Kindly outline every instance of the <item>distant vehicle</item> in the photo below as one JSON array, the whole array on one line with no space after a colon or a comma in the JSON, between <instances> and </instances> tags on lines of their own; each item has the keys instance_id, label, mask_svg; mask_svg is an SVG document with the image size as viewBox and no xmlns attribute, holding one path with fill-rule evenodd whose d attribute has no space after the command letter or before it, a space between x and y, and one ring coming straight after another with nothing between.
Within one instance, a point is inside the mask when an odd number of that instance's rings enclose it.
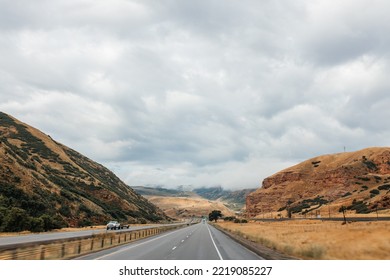
<instances>
[{"instance_id":1,"label":"distant vehicle","mask_svg":"<svg viewBox=\"0 0 390 280\"><path fill-rule=\"evenodd\" d=\"M108 231L109 230L113 230L120 229L120 223L116 221L109 221L106 227Z\"/></svg>"},{"instance_id":2,"label":"distant vehicle","mask_svg":"<svg viewBox=\"0 0 390 280\"><path fill-rule=\"evenodd\" d=\"M109 230L114 230L126 228L128 229L129 227L129 225L121 225L119 222L115 221L109 221L107 225L106 224L106 229Z\"/></svg>"}]
</instances>

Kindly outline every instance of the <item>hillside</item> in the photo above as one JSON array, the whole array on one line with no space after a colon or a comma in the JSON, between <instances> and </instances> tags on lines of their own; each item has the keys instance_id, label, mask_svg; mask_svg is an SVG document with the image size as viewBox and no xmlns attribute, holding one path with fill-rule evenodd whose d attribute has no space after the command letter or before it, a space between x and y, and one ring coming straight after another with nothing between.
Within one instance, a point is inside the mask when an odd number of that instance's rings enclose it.
<instances>
[{"instance_id":1,"label":"hillside","mask_svg":"<svg viewBox=\"0 0 390 280\"><path fill-rule=\"evenodd\" d=\"M13 231L26 230L39 231L68 226L74 227L105 223L112 218L125 222L155 222L167 219L163 212L144 198L135 192L105 167L91 160L77 152L55 141L49 136L32 127L25 124L6 114L0 112L0 231Z\"/></svg>"},{"instance_id":2,"label":"hillside","mask_svg":"<svg viewBox=\"0 0 390 280\"><path fill-rule=\"evenodd\" d=\"M300 215L315 213L337 213L342 206L350 212L361 214L370 213L375 211L384 212L390 210L390 148L373 147L358 151L319 156L306 161L281 171L265 179L260 189L248 195L246 202L248 216L253 217L264 213L288 211L293 214Z\"/></svg>"},{"instance_id":3,"label":"hillside","mask_svg":"<svg viewBox=\"0 0 390 280\"><path fill-rule=\"evenodd\" d=\"M139 194L145 196L173 197L194 197L203 198L207 200L214 201L218 201L224 204L229 208L234 211L238 211L242 210L245 206L246 200L246 196L250 193L255 191L256 189L229 190L226 190L221 187L207 187L197 188L190 190L184 190L180 187L173 189L169 189L161 187L153 187L133 186L132 188Z\"/></svg>"},{"instance_id":4,"label":"hillside","mask_svg":"<svg viewBox=\"0 0 390 280\"><path fill-rule=\"evenodd\" d=\"M132 186L133 189L139 194L145 196L151 196L172 197L187 197L195 195L190 191L186 191L179 189L169 189L161 187L150 187L136 186Z\"/></svg>"},{"instance_id":5,"label":"hillside","mask_svg":"<svg viewBox=\"0 0 390 280\"><path fill-rule=\"evenodd\" d=\"M255 189L249 189L233 190L226 190L221 187L205 187L203 188L198 188L193 190L193 192L204 198L212 200L218 200L222 202L230 208L238 211L245 207L246 199L247 195L257 190Z\"/></svg>"},{"instance_id":6,"label":"hillside","mask_svg":"<svg viewBox=\"0 0 390 280\"><path fill-rule=\"evenodd\" d=\"M132 188L137 192L145 197L164 211L169 217L182 218L194 216L206 216L213 210L219 210L226 216L233 216L236 211L241 211L245 206L245 196L256 189L248 189L233 191L224 189L220 187L204 187L191 190L183 190L182 188L170 189L159 187L146 187L138 186Z\"/></svg>"},{"instance_id":7,"label":"hillside","mask_svg":"<svg viewBox=\"0 0 390 280\"><path fill-rule=\"evenodd\" d=\"M208 216L209 213L214 210L220 210L224 216L234 216L234 211L230 209L223 203L219 201L214 201L195 196L196 197L174 197L152 196L145 196L149 201L156 205L163 210L169 216L178 219L196 217Z\"/></svg>"}]
</instances>

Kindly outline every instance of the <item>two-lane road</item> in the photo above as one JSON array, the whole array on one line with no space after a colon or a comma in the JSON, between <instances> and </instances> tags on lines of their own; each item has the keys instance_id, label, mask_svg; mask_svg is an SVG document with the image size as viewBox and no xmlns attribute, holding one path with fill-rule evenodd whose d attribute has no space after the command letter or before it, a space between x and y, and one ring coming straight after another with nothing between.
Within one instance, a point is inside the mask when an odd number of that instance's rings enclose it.
<instances>
[{"instance_id":1,"label":"two-lane road","mask_svg":"<svg viewBox=\"0 0 390 280\"><path fill-rule=\"evenodd\" d=\"M139 260L229 260L254 260L262 258L234 241L222 233L206 223L200 223L191 226L172 231L156 236L144 239L122 246L87 255L77 259L93 260L95 259L114 260L124 260L128 259Z\"/></svg>"}]
</instances>

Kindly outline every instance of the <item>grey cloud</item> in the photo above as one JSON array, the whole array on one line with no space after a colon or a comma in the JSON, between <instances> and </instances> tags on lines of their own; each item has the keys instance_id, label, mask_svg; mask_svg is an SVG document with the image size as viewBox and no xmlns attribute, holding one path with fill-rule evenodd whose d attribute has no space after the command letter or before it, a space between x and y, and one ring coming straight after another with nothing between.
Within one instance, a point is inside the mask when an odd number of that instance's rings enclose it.
<instances>
[{"instance_id":1,"label":"grey cloud","mask_svg":"<svg viewBox=\"0 0 390 280\"><path fill-rule=\"evenodd\" d=\"M343 151L343 146L354 149L378 145L388 145L388 125L383 121L389 118L387 92L390 87L386 74L388 70L389 25L385 11L388 4L380 0L376 6L368 1L348 1L330 5L328 1L193 1L86 1L17 1L3 1L0 5L0 109L37 127L61 142L111 167L130 184L199 185L258 186L261 179L293 163L319 154Z\"/></svg>"}]
</instances>

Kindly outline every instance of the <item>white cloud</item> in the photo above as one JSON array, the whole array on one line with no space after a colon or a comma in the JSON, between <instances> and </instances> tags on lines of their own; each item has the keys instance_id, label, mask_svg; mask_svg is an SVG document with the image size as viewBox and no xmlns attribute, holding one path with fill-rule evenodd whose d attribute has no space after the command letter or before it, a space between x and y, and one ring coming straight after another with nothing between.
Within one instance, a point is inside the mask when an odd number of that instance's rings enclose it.
<instances>
[{"instance_id":1,"label":"white cloud","mask_svg":"<svg viewBox=\"0 0 390 280\"><path fill-rule=\"evenodd\" d=\"M344 1L337 4L322 0L302 1L193 1L49 1L20 2L4 1L0 3L0 109L48 133L55 139L102 163L107 164L131 185L163 184L167 186L186 185L221 185L231 187L257 187L263 178L291 164L325 153L340 152L346 145L348 150L389 145L389 83L387 75L389 68L389 39L390 26L386 13L389 4L385 1Z\"/></svg>"}]
</instances>

